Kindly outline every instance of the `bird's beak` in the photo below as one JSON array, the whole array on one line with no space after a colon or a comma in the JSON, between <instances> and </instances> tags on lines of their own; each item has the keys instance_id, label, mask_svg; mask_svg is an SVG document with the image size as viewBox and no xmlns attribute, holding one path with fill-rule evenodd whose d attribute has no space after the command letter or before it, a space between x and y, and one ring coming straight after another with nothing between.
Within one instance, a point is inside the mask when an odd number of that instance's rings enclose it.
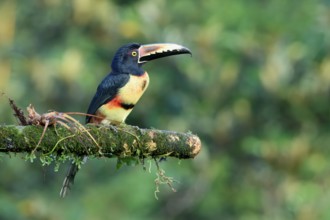
<instances>
[{"instance_id":1,"label":"bird's beak","mask_svg":"<svg viewBox=\"0 0 330 220\"><path fill-rule=\"evenodd\" d=\"M144 63L148 61L164 57L181 54L192 54L190 50L187 48L177 44L167 43L158 43L156 44L151 44L141 45L139 49L139 56L138 63Z\"/></svg>"}]
</instances>

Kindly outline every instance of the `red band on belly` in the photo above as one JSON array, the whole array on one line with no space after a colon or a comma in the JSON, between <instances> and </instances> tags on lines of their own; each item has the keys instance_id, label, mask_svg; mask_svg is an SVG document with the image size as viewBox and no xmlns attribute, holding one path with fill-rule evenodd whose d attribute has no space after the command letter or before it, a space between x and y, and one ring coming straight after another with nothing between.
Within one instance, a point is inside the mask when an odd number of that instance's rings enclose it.
<instances>
[{"instance_id":1,"label":"red band on belly","mask_svg":"<svg viewBox=\"0 0 330 220\"><path fill-rule=\"evenodd\" d=\"M121 107L121 102L119 98L117 97L115 97L115 98L111 100L111 101L106 104L106 106L108 109Z\"/></svg>"}]
</instances>

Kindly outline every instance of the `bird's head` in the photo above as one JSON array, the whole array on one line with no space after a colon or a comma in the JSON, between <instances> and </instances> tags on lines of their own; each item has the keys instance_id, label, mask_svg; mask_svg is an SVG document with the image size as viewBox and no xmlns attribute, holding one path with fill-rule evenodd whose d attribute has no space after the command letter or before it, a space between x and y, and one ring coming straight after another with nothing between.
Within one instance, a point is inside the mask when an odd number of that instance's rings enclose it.
<instances>
[{"instance_id":1,"label":"bird's head","mask_svg":"<svg viewBox=\"0 0 330 220\"><path fill-rule=\"evenodd\" d=\"M164 57L169 56L181 54L191 53L189 49L177 44L167 43L148 44L142 45L135 43L131 43L125 45L118 49L113 59L111 66L114 73L124 73L129 74L140 75L144 73L141 67L144 63L148 62L148 61Z\"/></svg>"}]
</instances>

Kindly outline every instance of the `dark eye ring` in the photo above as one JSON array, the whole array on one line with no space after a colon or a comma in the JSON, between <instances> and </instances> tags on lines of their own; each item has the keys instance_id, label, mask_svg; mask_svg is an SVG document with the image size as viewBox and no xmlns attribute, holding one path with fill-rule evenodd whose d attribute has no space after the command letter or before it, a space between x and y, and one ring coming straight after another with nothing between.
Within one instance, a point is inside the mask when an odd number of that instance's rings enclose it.
<instances>
[{"instance_id":1,"label":"dark eye ring","mask_svg":"<svg viewBox=\"0 0 330 220\"><path fill-rule=\"evenodd\" d=\"M133 51L132 54L132 56L137 56L137 52L135 51Z\"/></svg>"}]
</instances>

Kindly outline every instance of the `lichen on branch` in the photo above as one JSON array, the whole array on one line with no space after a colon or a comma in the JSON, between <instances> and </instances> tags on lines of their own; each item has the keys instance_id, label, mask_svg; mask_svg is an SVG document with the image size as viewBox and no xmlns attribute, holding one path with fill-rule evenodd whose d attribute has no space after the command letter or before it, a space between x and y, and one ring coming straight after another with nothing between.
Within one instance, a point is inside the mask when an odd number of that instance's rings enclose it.
<instances>
[{"instance_id":1,"label":"lichen on branch","mask_svg":"<svg viewBox=\"0 0 330 220\"><path fill-rule=\"evenodd\" d=\"M99 157L160 157L165 156L174 157L182 159L194 158L199 152L201 148L201 143L198 137L190 133L182 133L152 129L142 129L138 127L126 125L117 127L115 126L99 126L87 125L85 130L72 130L59 125L50 127L43 133L45 127L36 125L22 126L0 125L0 152L8 153L13 152L17 153L22 152L30 153L34 151L43 154L63 155L64 154L80 156L85 155ZM92 141L91 136L96 139Z\"/></svg>"}]
</instances>

